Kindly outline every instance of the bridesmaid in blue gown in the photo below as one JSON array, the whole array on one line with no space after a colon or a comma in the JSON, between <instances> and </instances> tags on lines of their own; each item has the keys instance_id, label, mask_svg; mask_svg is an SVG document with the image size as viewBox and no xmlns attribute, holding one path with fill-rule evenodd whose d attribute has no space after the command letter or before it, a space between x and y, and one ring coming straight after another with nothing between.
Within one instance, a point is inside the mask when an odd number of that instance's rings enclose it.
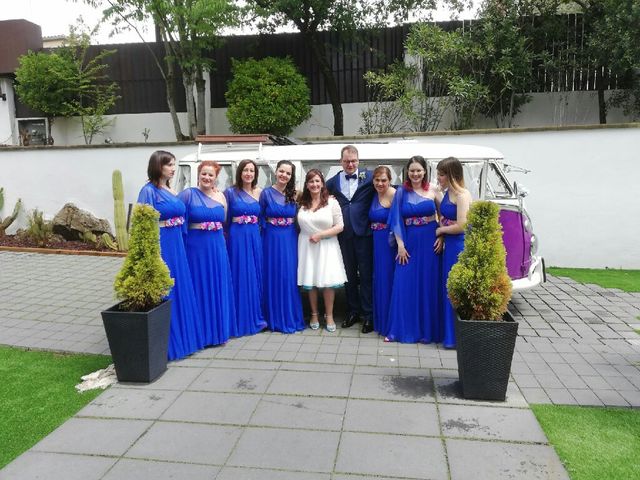
<instances>
[{"instance_id":1,"label":"bridesmaid in blue gown","mask_svg":"<svg viewBox=\"0 0 640 480\"><path fill-rule=\"evenodd\" d=\"M389 236L388 217L396 189L390 186L391 178L391 170L385 166L378 166L373 173L373 185L378 194L374 196L369 212L369 218L373 232L373 249L374 253L373 276L373 302L374 330L384 337L388 334L389 320L389 305L392 289L392 282L395 263L396 249L389 244Z\"/></svg>"},{"instance_id":2,"label":"bridesmaid in blue gown","mask_svg":"<svg viewBox=\"0 0 640 480\"><path fill-rule=\"evenodd\" d=\"M282 160L276 166L276 184L263 190L260 197L260 202L264 225L263 239L264 267L263 299L265 316L269 329L285 333L292 333L305 329L300 296L297 285L297 234L294 222L296 211L295 166L290 161Z\"/></svg>"},{"instance_id":3,"label":"bridesmaid in blue gown","mask_svg":"<svg viewBox=\"0 0 640 480\"><path fill-rule=\"evenodd\" d=\"M436 201L434 189L429 187L426 161L420 156L414 156L409 161L405 170L408 178L397 190L390 212L389 223L398 245L391 300L389 310L389 328L385 341L396 341L406 343L420 342L425 343L441 341L440 326L438 320L440 292L439 271L439 258L436 253Z\"/></svg>"},{"instance_id":4,"label":"bridesmaid in blue gown","mask_svg":"<svg viewBox=\"0 0 640 480\"><path fill-rule=\"evenodd\" d=\"M252 335L264 329L267 325L263 315L261 302L262 294L262 268L263 256L259 222L260 212L259 196L262 190L257 187L258 171L256 164L251 160L242 160L237 168L235 185L228 188L225 193L229 210L228 235L228 249L231 267L237 319L234 331L234 336Z\"/></svg>"},{"instance_id":5,"label":"bridesmaid in blue gown","mask_svg":"<svg viewBox=\"0 0 640 480\"><path fill-rule=\"evenodd\" d=\"M231 325L235 326L236 316L231 277L230 267L223 230L223 225L226 215L226 202L224 194L216 189L215 182L221 167L214 161L201 161L198 167L198 187L188 188L179 194L186 206L186 221L187 227L186 244L187 256L193 279L195 295L200 311L204 347L224 344L232 334Z\"/></svg>"},{"instance_id":6,"label":"bridesmaid in blue gown","mask_svg":"<svg viewBox=\"0 0 640 480\"><path fill-rule=\"evenodd\" d=\"M449 272L458 259L458 256L464 247L464 229L467 219L467 215L472 199L470 192L465 188L462 165L459 160L453 157L449 157L440 161L437 166L437 176L440 187L445 193L440 203L440 211L441 215L440 224L436 231L439 238L444 238L442 261L441 291L443 308L442 317L444 336L442 345L446 348L455 348L456 344L454 327L455 319L455 312L448 298L447 283Z\"/></svg>"},{"instance_id":7,"label":"bridesmaid in blue gown","mask_svg":"<svg viewBox=\"0 0 640 480\"><path fill-rule=\"evenodd\" d=\"M204 347L200 327L200 316L195 300L190 270L187 261L183 239L183 233L185 218L185 206L170 187L169 182L176 172L175 157L169 152L158 150L151 155L148 166L148 183L141 189L137 202L152 205L160 214L159 222L161 254L175 283L168 296L171 301L171 321L168 351L168 360L180 359Z\"/></svg>"}]
</instances>

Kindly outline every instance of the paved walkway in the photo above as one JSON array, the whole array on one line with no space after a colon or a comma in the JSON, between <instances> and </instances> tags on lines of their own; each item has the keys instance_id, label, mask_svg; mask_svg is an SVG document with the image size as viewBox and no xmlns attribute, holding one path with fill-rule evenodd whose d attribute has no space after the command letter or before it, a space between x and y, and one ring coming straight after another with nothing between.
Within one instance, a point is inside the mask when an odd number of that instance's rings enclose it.
<instances>
[{"instance_id":1,"label":"paved walkway","mask_svg":"<svg viewBox=\"0 0 640 480\"><path fill-rule=\"evenodd\" d=\"M362 335L354 328L331 333L307 331L293 335L266 333L230 341L226 346L208 349L179 362L173 362L163 377L149 386L117 385L107 390L82 411L0 472L0 479L194 479L318 479L353 480L366 478L421 479L567 479L566 473L526 403L640 406L640 337L632 329L640 327L640 295L581 285L566 279L553 279L543 287L514 297L511 309L521 323L507 403L462 401L458 396L455 353L430 345L386 344L372 334ZM6 299L0 307L0 344L106 354L108 350L98 311L112 304L112 280L122 259L0 252L0 288Z\"/></svg>"}]
</instances>

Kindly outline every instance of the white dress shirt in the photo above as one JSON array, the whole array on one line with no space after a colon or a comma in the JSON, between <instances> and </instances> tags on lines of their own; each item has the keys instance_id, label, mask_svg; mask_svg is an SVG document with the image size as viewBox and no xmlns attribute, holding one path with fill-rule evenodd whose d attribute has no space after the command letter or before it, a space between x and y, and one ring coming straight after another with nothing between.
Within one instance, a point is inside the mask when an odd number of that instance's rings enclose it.
<instances>
[{"instance_id":1,"label":"white dress shirt","mask_svg":"<svg viewBox=\"0 0 640 480\"><path fill-rule=\"evenodd\" d=\"M357 169L354 173L356 176L356 178L347 179L344 171L340 173L340 178L339 176L340 184L340 191L347 199L351 200L356 191L358 187L358 178L359 172Z\"/></svg>"}]
</instances>

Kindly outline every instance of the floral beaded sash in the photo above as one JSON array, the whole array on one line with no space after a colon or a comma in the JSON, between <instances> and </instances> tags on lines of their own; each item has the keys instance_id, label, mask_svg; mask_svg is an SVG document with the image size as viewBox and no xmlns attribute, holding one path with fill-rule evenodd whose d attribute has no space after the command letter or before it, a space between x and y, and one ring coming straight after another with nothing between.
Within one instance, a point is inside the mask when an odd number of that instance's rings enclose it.
<instances>
[{"instance_id":1,"label":"floral beaded sash","mask_svg":"<svg viewBox=\"0 0 640 480\"><path fill-rule=\"evenodd\" d=\"M242 224L257 224L258 222L258 217L255 215L242 215L240 216L232 217L232 221L233 223Z\"/></svg>"},{"instance_id":2,"label":"floral beaded sash","mask_svg":"<svg viewBox=\"0 0 640 480\"><path fill-rule=\"evenodd\" d=\"M209 222L193 223L189 223L189 229L191 229L213 231L222 230L223 226L222 222L216 221L207 221Z\"/></svg>"},{"instance_id":3,"label":"floral beaded sash","mask_svg":"<svg viewBox=\"0 0 640 480\"><path fill-rule=\"evenodd\" d=\"M265 220L272 225L277 226L289 226L294 224L294 218L292 217L269 217Z\"/></svg>"},{"instance_id":4,"label":"floral beaded sash","mask_svg":"<svg viewBox=\"0 0 640 480\"><path fill-rule=\"evenodd\" d=\"M179 217L174 217L164 220L160 220L159 222L159 226L162 227L174 227L181 226L184 224L185 220L183 216L177 216Z\"/></svg>"},{"instance_id":5,"label":"floral beaded sash","mask_svg":"<svg viewBox=\"0 0 640 480\"><path fill-rule=\"evenodd\" d=\"M370 227L371 229L375 231L387 229L388 227L389 226L385 223L379 222L371 222Z\"/></svg>"},{"instance_id":6,"label":"floral beaded sash","mask_svg":"<svg viewBox=\"0 0 640 480\"><path fill-rule=\"evenodd\" d=\"M417 216L405 218L404 222L406 226L423 226L435 220L435 215L430 216Z\"/></svg>"}]
</instances>

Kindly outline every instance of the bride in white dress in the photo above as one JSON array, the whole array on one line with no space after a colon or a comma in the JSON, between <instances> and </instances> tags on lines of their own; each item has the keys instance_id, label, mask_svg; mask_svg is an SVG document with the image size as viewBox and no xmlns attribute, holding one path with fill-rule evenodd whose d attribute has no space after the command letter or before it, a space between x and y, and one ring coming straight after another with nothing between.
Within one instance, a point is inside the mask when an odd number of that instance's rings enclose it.
<instances>
[{"instance_id":1,"label":"bride in white dress","mask_svg":"<svg viewBox=\"0 0 640 480\"><path fill-rule=\"evenodd\" d=\"M307 172L303 191L299 201L298 222L300 229L298 240L298 260L297 283L308 291L311 311L310 328L316 330L320 327L318 307L318 290L322 289L325 308L326 330L334 333L336 328L333 316L333 308L336 288L343 286L347 279L337 235L343 230L343 220L341 210L337 200L329 196L322 173L315 168Z\"/></svg>"}]
</instances>

